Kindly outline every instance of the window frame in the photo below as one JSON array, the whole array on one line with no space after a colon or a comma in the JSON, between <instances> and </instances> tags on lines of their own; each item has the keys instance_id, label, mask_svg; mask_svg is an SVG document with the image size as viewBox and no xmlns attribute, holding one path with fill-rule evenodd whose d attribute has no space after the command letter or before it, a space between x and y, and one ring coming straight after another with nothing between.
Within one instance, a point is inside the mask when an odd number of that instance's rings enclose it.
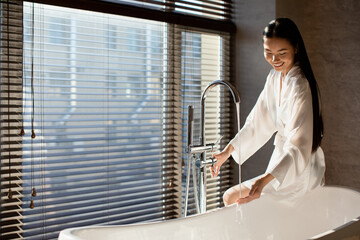
<instances>
[{"instance_id":1,"label":"window frame","mask_svg":"<svg viewBox=\"0 0 360 240\"><path fill-rule=\"evenodd\" d=\"M174 8L170 7L176 0L167 0L163 3L166 7L164 11L154 9L149 7L149 8L113 1L115 0L49 0L29 0L29 2L39 3L85 10L107 13L125 16L142 18L145 19L159 21L190 27L225 32L236 34L236 26L232 20L231 10L226 18L222 20L217 20L209 18L184 14L174 11ZM232 8L232 0L222 0ZM140 2L143 0L137 0Z\"/></svg>"}]
</instances>

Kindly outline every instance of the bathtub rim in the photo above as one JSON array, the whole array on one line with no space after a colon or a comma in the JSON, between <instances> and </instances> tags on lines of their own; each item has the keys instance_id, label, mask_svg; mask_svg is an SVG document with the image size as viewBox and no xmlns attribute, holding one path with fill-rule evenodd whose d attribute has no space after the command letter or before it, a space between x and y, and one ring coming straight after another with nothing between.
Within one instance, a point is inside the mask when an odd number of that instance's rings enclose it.
<instances>
[{"instance_id":1,"label":"bathtub rim","mask_svg":"<svg viewBox=\"0 0 360 240\"><path fill-rule=\"evenodd\" d=\"M356 236L360 237L360 214L359 216L335 228L316 235L308 239L311 240L330 240L349 239L353 239L350 237ZM348 186L334 185L326 185L321 187L324 187L322 188L344 189L348 191L353 192L358 195L360 195L360 190L357 189L353 187Z\"/></svg>"},{"instance_id":2,"label":"bathtub rim","mask_svg":"<svg viewBox=\"0 0 360 240\"><path fill-rule=\"evenodd\" d=\"M345 239L352 239L353 236L356 236L360 238L360 216L334 229L326 231L320 234L316 235L309 239L310 240L332 240Z\"/></svg>"},{"instance_id":3,"label":"bathtub rim","mask_svg":"<svg viewBox=\"0 0 360 240\"><path fill-rule=\"evenodd\" d=\"M80 227L70 228L62 230L59 234L59 238L61 237L65 240L84 240L72 234L75 230L76 231L82 230L88 228L121 228L135 226L140 226L160 223L164 221L183 221L189 218L193 218L208 215L214 212L219 211L225 209L235 208L237 204L235 202L234 204L220 208L213 209L201 214L196 214L188 216L185 218L183 217L174 219L155 221L150 222L134 223L123 225L96 225ZM353 234L358 234L360 237L360 230L357 230L360 225L360 216L359 216L335 228L316 235L308 239L311 240L337 240L339 239L337 235L342 234L347 234L348 236L346 237L357 236ZM333 185L325 185L320 188L336 189L340 189L352 192L360 196L360 192L357 189L345 186ZM252 204L250 202L245 204ZM352 234L353 235L348 235L348 234Z\"/></svg>"}]
</instances>

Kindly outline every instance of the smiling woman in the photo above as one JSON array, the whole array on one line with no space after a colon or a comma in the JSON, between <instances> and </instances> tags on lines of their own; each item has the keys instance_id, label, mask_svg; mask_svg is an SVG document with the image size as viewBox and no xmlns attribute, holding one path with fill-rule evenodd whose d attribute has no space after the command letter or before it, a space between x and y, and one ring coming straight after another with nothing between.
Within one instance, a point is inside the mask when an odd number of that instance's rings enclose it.
<instances>
[{"instance_id":1,"label":"smiling woman","mask_svg":"<svg viewBox=\"0 0 360 240\"><path fill-rule=\"evenodd\" d=\"M274 150L265 173L227 190L224 195L224 204L228 205L235 202L246 203L260 197L262 193L273 195L280 201L284 201L292 205L303 195L321 185L325 170L324 154L320 146L323 131L318 92L315 78L312 72L310 64L301 35L294 22L286 18L278 18L267 25L263 33L264 56L273 68L270 72L263 90L255 106L247 118L245 125L221 153L215 155L218 161L213 168L218 169L232 154L235 160L240 164L244 162L268 141L272 135L276 133Z\"/></svg>"}]
</instances>

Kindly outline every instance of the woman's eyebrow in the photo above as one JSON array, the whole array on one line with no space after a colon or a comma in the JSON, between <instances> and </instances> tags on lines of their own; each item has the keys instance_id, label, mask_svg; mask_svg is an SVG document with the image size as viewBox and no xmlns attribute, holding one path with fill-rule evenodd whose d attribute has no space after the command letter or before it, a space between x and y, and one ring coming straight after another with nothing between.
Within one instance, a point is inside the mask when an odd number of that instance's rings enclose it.
<instances>
[{"instance_id":1,"label":"woman's eyebrow","mask_svg":"<svg viewBox=\"0 0 360 240\"><path fill-rule=\"evenodd\" d=\"M286 48L282 48L282 49L277 50L277 52L286 51L288 50ZM272 52L270 49L266 48L265 47L265 51Z\"/></svg>"},{"instance_id":2,"label":"woman's eyebrow","mask_svg":"<svg viewBox=\"0 0 360 240\"><path fill-rule=\"evenodd\" d=\"M282 48L282 49L277 50L277 52L286 51L288 50L286 48ZM265 47L265 51L273 52L269 49L267 47L266 49Z\"/></svg>"}]
</instances>

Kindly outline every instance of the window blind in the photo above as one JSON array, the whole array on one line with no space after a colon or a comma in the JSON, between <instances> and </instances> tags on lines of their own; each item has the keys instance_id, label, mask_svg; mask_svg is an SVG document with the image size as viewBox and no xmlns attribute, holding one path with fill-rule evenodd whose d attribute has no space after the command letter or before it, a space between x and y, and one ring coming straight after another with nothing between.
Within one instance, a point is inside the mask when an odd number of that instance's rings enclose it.
<instances>
[{"instance_id":1,"label":"window blind","mask_svg":"<svg viewBox=\"0 0 360 240\"><path fill-rule=\"evenodd\" d=\"M21 2L16 4L12 5L21 8L13 11L20 14L18 24L19 38L15 41L21 57L16 68L18 93L16 115L6 109L8 82L1 74L2 111L1 140L2 228L1 239L56 239L61 229L97 224L125 224L181 217L185 174L186 110L188 104L194 105L198 112L201 91L207 84L218 79L229 80L229 34L191 28L167 23L47 5L24 2L23 15ZM230 105L227 93L219 88L213 90L207 99L206 135L209 142L215 142L220 135L224 135L223 142L229 141ZM229 186L229 166L224 165L219 178L208 180L208 209L220 207L223 189ZM7 197L9 177L5 177L11 166L12 191L17 190L16 199L10 201ZM16 125L11 142L3 131L8 129L8 115ZM21 138L20 133L22 121L25 128L25 135ZM2 41L1 50L5 51L7 41ZM194 204L190 203L189 213L194 213ZM198 124L194 131L194 140L199 130ZM16 140L17 146L5 147ZM2 62L1 69L7 68L6 62ZM33 128L37 137L30 137ZM37 196L32 196L34 188ZM32 200L35 208L30 208ZM9 155L13 156L8 164ZM197 121L200 115L196 112ZM194 202L193 194L190 201Z\"/></svg>"},{"instance_id":2,"label":"window blind","mask_svg":"<svg viewBox=\"0 0 360 240\"><path fill-rule=\"evenodd\" d=\"M231 20L231 1L227 0L165 0L102 0L106 2L111 2L127 4L137 6L144 8L149 8L163 11L172 12L177 12L189 15L202 16L200 17L221 20Z\"/></svg>"},{"instance_id":3,"label":"window blind","mask_svg":"<svg viewBox=\"0 0 360 240\"><path fill-rule=\"evenodd\" d=\"M1 98L0 96L1 118L0 122L1 128L1 182L1 199L0 220L1 218L0 233L1 239L14 239L18 237L21 232L22 209L20 204L22 196L22 160L21 141L22 99L22 3L19 1L0 1L1 15L1 30L0 34L1 38L1 59L0 66L1 80L0 84Z\"/></svg>"},{"instance_id":4,"label":"window blind","mask_svg":"<svg viewBox=\"0 0 360 240\"><path fill-rule=\"evenodd\" d=\"M35 4L35 58L34 62L35 94L35 129L38 137L34 139L24 135L23 144L24 188L23 237L27 239L35 239L40 236L50 239L57 237L58 231L71 227L98 224L121 224L160 219L167 215L176 215L176 211L167 213L166 208L173 199L165 197L167 188L162 188L164 174L173 164L163 164L162 150L163 142L163 100L162 96L164 60L164 24L145 20L127 18L86 11ZM25 41L24 78L27 84L32 72L32 42ZM31 109L31 86L25 84L25 109ZM25 19L31 19L32 3L25 3L24 13ZM25 128L31 128L31 113L25 112L24 116ZM34 187L38 188L38 197L31 197L31 191ZM30 21L25 20L24 25L25 30L32 27ZM34 210L28 207L32 199L35 205Z\"/></svg>"}]
</instances>

